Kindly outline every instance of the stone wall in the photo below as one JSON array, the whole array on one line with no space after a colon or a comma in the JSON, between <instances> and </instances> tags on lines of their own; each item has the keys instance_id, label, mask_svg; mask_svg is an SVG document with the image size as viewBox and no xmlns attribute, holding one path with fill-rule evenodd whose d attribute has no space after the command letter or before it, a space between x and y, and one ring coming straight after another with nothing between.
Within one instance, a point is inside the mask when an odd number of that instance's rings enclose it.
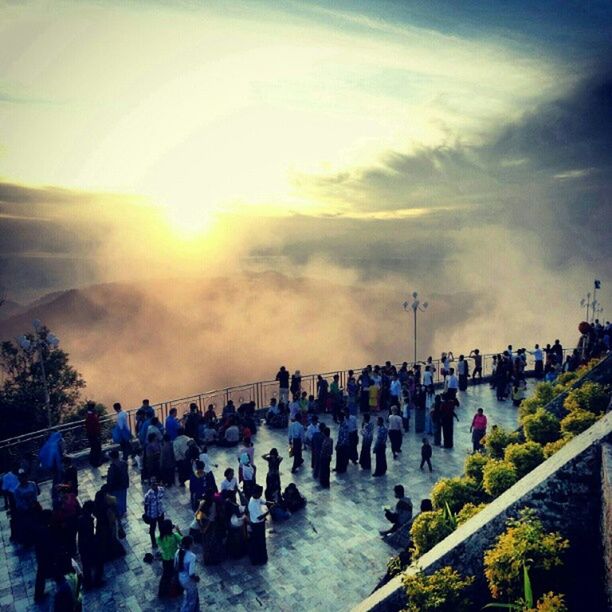
<instances>
[{"instance_id":1,"label":"stone wall","mask_svg":"<svg viewBox=\"0 0 612 612\"><path fill-rule=\"evenodd\" d=\"M547 530L558 530L572 542L564 567L565 576L560 589L568 595L570 609L597 611L606 609L603 585L604 578L601 560L603 554L599 529L601 517L601 445L612 438L612 413L609 413L587 431L575 438L552 457L539 466L417 561L407 572L414 573L420 569L429 574L446 565L453 566L466 575L475 575L477 580L473 592L478 610L488 599L483 570L483 554L504 530L508 518L517 516L522 507L536 508ZM358 605L355 609L362 612L369 611L398 610L405 604L400 575Z\"/></svg>"},{"instance_id":2,"label":"stone wall","mask_svg":"<svg viewBox=\"0 0 612 612\"><path fill-rule=\"evenodd\" d=\"M601 495L602 499L601 518L601 527L604 567L606 582L606 586L608 609L612 609L612 444L603 444L602 449L601 480Z\"/></svg>"}]
</instances>

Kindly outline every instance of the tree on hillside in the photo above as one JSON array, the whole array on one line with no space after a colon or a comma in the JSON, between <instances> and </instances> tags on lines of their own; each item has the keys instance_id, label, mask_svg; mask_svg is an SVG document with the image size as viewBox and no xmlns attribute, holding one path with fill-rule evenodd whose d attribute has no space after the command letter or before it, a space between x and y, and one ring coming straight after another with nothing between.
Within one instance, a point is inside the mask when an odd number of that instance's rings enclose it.
<instances>
[{"instance_id":1,"label":"tree on hillside","mask_svg":"<svg viewBox=\"0 0 612 612\"><path fill-rule=\"evenodd\" d=\"M0 346L0 367L5 375L0 392L0 439L2 439L45 428L58 423L76 410L80 399L80 392L86 385L82 377L69 363L69 355L62 350L46 342L50 330L43 326L35 333L25 334L25 338L36 350L24 348L19 344L9 341L2 342ZM50 414L51 423L48 423L43 377L40 359L41 354L44 361L44 370L49 394Z\"/></svg>"}]
</instances>

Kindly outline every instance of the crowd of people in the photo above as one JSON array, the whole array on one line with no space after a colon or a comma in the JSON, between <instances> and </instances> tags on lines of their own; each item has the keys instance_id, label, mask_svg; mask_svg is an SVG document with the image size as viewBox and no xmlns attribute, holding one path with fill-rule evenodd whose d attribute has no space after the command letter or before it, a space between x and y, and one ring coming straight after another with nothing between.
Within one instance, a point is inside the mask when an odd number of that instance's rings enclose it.
<instances>
[{"instance_id":1,"label":"crowd of people","mask_svg":"<svg viewBox=\"0 0 612 612\"><path fill-rule=\"evenodd\" d=\"M106 481L91 500L82 502L79 496L78 472L64 452L61 433L53 432L37 456L27 455L3 477L2 488L11 518L11 538L26 547L34 546L37 564L35 600L43 599L46 580L56 580L55 610L78 611L82 589L99 588L104 582L104 564L125 554L123 522L127 512L127 493L131 483L128 463L131 459L145 488L142 519L150 535L152 553L146 560L161 559L162 571L158 594L162 598L182 595L182 611L199 610L195 545L201 547L204 566L248 556L254 566L267 563L265 520L286 521L307 502L293 482L282 488L280 466L285 459L276 447L256 458L253 440L263 419L270 429L286 428L288 451L287 465L293 474L304 469L304 453L310 453L309 471L322 488L329 488L331 472L346 473L351 463L378 478L387 472L387 447L395 461L401 457L403 437L408 430L422 435L420 470L432 470L432 445L452 449L459 393L467 390L470 377L473 384L482 382L483 358L478 348L455 359L452 352L443 353L438 364L431 357L419 364L368 366L358 374L350 370L343 389L337 374L330 382L319 375L315 395L304 392L299 370L292 375L282 366L277 373L278 393L262 415L253 401L236 407L230 399L218 415L214 404L201 411L195 403L181 417L173 407L162 422L147 399L136 413L134 429L120 403L114 404L115 420ZM534 356L536 378L550 378L577 367L582 359L576 350L565 357L558 339L551 347L513 350L512 346L494 357L491 384L499 401L510 398L517 406L524 396L528 353ZM166 516L167 488L188 487L194 519L181 530ZM89 405L85 421L91 466L99 467L106 458L102 450L102 429L94 405ZM396 510L384 513L392 525L386 536L412 517L412 504L401 485L395 486ZM218 483L209 449L215 445L235 449L235 466L228 466ZM36 470L39 463L52 477L52 502L49 510L40 506ZM482 407L473 416L470 427L474 452L480 452L488 424ZM266 467L265 481L258 473L258 467ZM335 426L335 442L330 428Z\"/></svg>"}]
</instances>

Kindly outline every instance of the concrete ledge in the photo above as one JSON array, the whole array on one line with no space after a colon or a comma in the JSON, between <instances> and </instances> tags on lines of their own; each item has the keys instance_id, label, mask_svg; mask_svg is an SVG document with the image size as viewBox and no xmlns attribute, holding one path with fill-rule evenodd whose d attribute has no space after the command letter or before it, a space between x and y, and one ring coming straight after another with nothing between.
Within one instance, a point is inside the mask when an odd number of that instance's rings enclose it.
<instances>
[{"instance_id":1,"label":"concrete ledge","mask_svg":"<svg viewBox=\"0 0 612 612\"><path fill-rule=\"evenodd\" d=\"M594 486L599 489L599 447L612 437L612 413L608 413L588 430L576 437L572 441L535 469L419 559L404 572L413 575L420 570L431 573L446 565L460 567L463 574L482 576L482 566L483 550L489 547L503 530L507 519L517 515L519 509L525 506L533 506L544 512L543 522L548 529L559 529L566 534L569 528L580 536L587 528L589 507L599 513L599 502L593 507ZM405 605L405 599L402 586L402 575L398 575L353 609L358 612L392 610L399 610ZM578 523L572 528L572 519ZM571 495L566 494L569 488Z\"/></svg>"},{"instance_id":2,"label":"concrete ledge","mask_svg":"<svg viewBox=\"0 0 612 612\"><path fill-rule=\"evenodd\" d=\"M612 609L612 445L608 443L602 445L601 485L602 491L601 526L602 544L604 556L604 566L606 585L606 589L608 604L608 609Z\"/></svg>"}]
</instances>

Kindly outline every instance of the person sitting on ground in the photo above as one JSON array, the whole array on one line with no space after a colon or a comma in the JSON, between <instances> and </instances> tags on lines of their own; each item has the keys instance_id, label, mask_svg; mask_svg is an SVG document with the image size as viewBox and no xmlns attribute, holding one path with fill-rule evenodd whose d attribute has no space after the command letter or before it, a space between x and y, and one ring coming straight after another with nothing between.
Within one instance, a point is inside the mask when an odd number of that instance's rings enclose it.
<instances>
[{"instance_id":1,"label":"person sitting on ground","mask_svg":"<svg viewBox=\"0 0 612 612\"><path fill-rule=\"evenodd\" d=\"M411 499L405 496L404 486L400 485L396 485L394 488L394 493L397 500L395 512L392 512L389 508L385 508L385 518L392 523L392 527L387 530L381 530L380 533L383 537L388 535L394 532L403 525L412 520L413 507Z\"/></svg>"},{"instance_id":2,"label":"person sitting on ground","mask_svg":"<svg viewBox=\"0 0 612 612\"><path fill-rule=\"evenodd\" d=\"M280 416L280 410L276 398L271 398L269 407L266 414L266 424L271 425L275 419Z\"/></svg>"},{"instance_id":3,"label":"person sitting on ground","mask_svg":"<svg viewBox=\"0 0 612 612\"><path fill-rule=\"evenodd\" d=\"M220 446L228 447L232 447L238 445L240 440L240 430L233 417L229 418L229 425L225 430L223 439L218 442Z\"/></svg>"},{"instance_id":4,"label":"person sitting on ground","mask_svg":"<svg viewBox=\"0 0 612 612\"><path fill-rule=\"evenodd\" d=\"M294 483L290 483L285 489L283 496L283 500L288 511L293 513L305 507L306 503L306 498L302 496L298 488Z\"/></svg>"},{"instance_id":5,"label":"person sitting on ground","mask_svg":"<svg viewBox=\"0 0 612 612\"><path fill-rule=\"evenodd\" d=\"M218 423L218 419L213 404L209 404L203 416L203 418L207 425L210 427L216 428Z\"/></svg>"}]
</instances>

